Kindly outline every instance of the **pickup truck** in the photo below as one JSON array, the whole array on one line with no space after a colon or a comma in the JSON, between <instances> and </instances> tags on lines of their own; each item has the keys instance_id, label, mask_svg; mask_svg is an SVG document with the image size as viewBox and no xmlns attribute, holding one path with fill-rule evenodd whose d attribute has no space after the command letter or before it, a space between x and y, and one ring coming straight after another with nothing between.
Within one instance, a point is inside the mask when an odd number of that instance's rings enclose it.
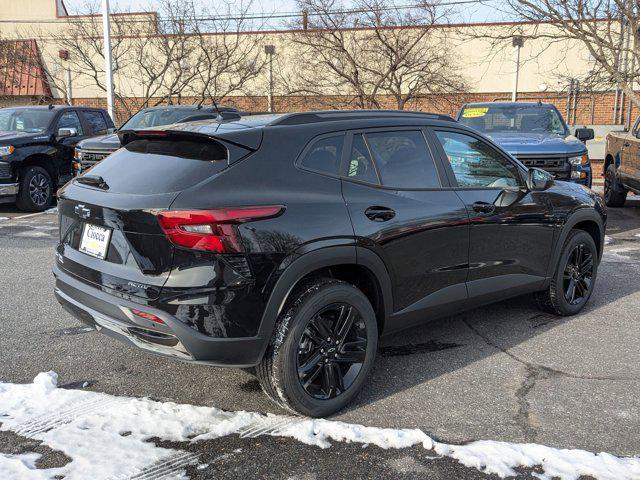
<instances>
[{"instance_id":1,"label":"pickup truck","mask_svg":"<svg viewBox=\"0 0 640 480\"><path fill-rule=\"evenodd\" d=\"M585 142L594 138L594 130L587 128L579 128L575 130L575 136L571 134L561 114L553 104L538 102L489 102L464 105L458 115L458 121L476 130L490 138L527 167L534 167L542 169L553 175L556 179L570 181L584 185L590 188L592 184L592 169Z\"/></svg>"},{"instance_id":2,"label":"pickup truck","mask_svg":"<svg viewBox=\"0 0 640 480\"><path fill-rule=\"evenodd\" d=\"M605 179L604 193L606 205L610 207L624 207L628 191L640 195L640 118L638 118L630 131L620 131L610 132L606 138L606 150L603 171Z\"/></svg>"},{"instance_id":3,"label":"pickup truck","mask_svg":"<svg viewBox=\"0 0 640 480\"><path fill-rule=\"evenodd\" d=\"M142 129L166 125L200 120L215 119L223 112L238 112L236 108L195 105L173 105L169 106L160 106L144 108L133 115L118 130L131 130ZM82 141L76 147L74 156L75 160L74 169L78 174L90 168L103 159L120 148L120 141L115 131L110 133Z\"/></svg>"},{"instance_id":4,"label":"pickup truck","mask_svg":"<svg viewBox=\"0 0 640 480\"><path fill-rule=\"evenodd\" d=\"M56 190L73 177L74 148L78 142L91 136L105 133L114 127L113 122L105 110L95 108L48 105L10 108L0 108L0 203L16 202L18 208L27 211L41 211L46 209L51 203Z\"/></svg>"}]
</instances>

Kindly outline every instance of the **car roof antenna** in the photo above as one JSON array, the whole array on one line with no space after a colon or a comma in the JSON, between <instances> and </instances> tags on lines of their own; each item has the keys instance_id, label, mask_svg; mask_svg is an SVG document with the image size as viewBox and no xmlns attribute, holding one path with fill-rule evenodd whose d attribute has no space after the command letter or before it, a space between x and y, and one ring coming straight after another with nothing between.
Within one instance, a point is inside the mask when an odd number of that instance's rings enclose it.
<instances>
[{"instance_id":1,"label":"car roof antenna","mask_svg":"<svg viewBox=\"0 0 640 480\"><path fill-rule=\"evenodd\" d=\"M54 108L54 105L53 104L49 104L48 107L49 111L50 110Z\"/></svg>"}]
</instances>

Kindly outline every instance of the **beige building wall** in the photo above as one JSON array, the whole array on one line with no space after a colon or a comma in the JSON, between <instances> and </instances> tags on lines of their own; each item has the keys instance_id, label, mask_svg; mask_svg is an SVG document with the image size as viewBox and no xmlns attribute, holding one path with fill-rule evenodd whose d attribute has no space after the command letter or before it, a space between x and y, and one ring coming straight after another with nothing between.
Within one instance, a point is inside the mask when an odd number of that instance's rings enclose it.
<instances>
[{"instance_id":1,"label":"beige building wall","mask_svg":"<svg viewBox=\"0 0 640 480\"><path fill-rule=\"evenodd\" d=\"M479 33L479 28L492 30L496 33L506 33L511 26L483 26L452 27L444 26L437 29L435 40L444 42L452 51L459 64L460 71L467 80L470 92L485 94L495 93L503 96L512 90L515 66L513 49L510 40L505 40L502 48L492 49L488 41L470 38ZM0 38L37 38L47 70L56 76L66 69L66 63L57 57L60 47L53 38L69 29L69 21L79 21L83 17L67 17L61 0L0 0ZM548 46L545 40L527 40L521 52L521 62L518 92L549 93L565 90L568 77L582 75L589 70L589 57L577 44L568 41ZM297 68L295 47L290 38L294 33L284 31L261 35L263 43L276 45L279 68L294 79ZM89 78L75 74L72 83L74 98L92 98L104 96L104 92ZM140 96L142 87L135 75L125 70L115 78L115 84L129 96ZM242 94L255 95L265 95L267 91L266 74L250 84ZM523 25L521 33L525 36L531 32L552 27ZM154 16L142 13L138 18L147 18L151 26L154 22ZM55 96L64 97L63 91L56 91ZM248 38L253 34L244 34ZM95 58L98 64L102 60Z\"/></svg>"}]
</instances>

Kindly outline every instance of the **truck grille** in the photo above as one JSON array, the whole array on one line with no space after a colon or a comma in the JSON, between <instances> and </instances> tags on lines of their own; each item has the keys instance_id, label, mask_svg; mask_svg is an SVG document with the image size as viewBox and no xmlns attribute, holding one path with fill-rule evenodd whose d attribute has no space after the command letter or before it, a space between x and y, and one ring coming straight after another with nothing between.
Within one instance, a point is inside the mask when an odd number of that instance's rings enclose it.
<instances>
[{"instance_id":1,"label":"truck grille","mask_svg":"<svg viewBox=\"0 0 640 480\"><path fill-rule=\"evenodd\" d=\"M571 167L566 157L560 157L524 156L516 155L517 159L527 167L533 167L542 169L552 174L559 179L569 179L571 174Z\"/></svg>"},{"instance_id":2,"label":"truck grille","mask_svg":"<svg viewBox=\"0 0 640 480\"><path fill-rule=\"evenodd\" d=\"M11 169L9 163L4 162L0 162L0 178L4 179L11 178L12 176Z\"/></svg>"},{"instance_id":3,"label":"truck grille","mask_svg":"<svg viewBox=\"0 0 640 480\"><path fill-rule=\"evenodd\" d=\"M77 149L80 156L80 161L83 171L91 167L102 160L114 152L107 151L103 151L85 150Z\"/></svg>"}]
</instances>

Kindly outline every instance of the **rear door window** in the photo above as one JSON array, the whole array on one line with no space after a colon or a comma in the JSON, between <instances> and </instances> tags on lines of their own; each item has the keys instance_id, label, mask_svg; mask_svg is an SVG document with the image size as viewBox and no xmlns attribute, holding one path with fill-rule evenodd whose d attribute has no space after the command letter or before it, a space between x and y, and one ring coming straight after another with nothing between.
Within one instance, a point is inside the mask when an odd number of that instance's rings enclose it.
<instances>
[{"instance_id":1,"label":"rear door window","mask_svg":"<svg viewBox=\"0 0 640 480\"><path fill-rule=\"evenodd\" d=\"M378 176L368 148L365 142L362 134L357 134L353 136L352 146L348 162L346 176L350 179L375 184L379 184Z\"/></svg>"},{"instance_id":2,"label":"rear door window","mask_svg":"<svg viewBox=\"0 0 640 480\"><path fill-rule=\"evenodd\" d=\"M82 111L82 114L86 122L91 128L92 134L97 135L103 135L107 133L108 127L104 118L101 112L95 111Z\"/></svg>"},{"instance_id":3,"label":"rear door window","mask_svg":"<svg viewBox=\"0 0 640 480\"><path fill-rule=\"evenodd\" d=\"M365 138L375 162L382 184L386 186L396 188L419 189L439 188L441 185L434 161L423 134L419 129L410 131L394 131L366 133Z\"/></svg>"},{"instance_id":4,"label":"rear door window","mask_svg":"<svg viewBox=\"0 0 640 480\"><path fill-rule=\"evenodd\" d=\"M334 135L336 136L325 137L316 141L306 153L300 163L301 166L307 169L333 175L339 175L340 165L345 135Z\"/></svg>"}]
</instances>

